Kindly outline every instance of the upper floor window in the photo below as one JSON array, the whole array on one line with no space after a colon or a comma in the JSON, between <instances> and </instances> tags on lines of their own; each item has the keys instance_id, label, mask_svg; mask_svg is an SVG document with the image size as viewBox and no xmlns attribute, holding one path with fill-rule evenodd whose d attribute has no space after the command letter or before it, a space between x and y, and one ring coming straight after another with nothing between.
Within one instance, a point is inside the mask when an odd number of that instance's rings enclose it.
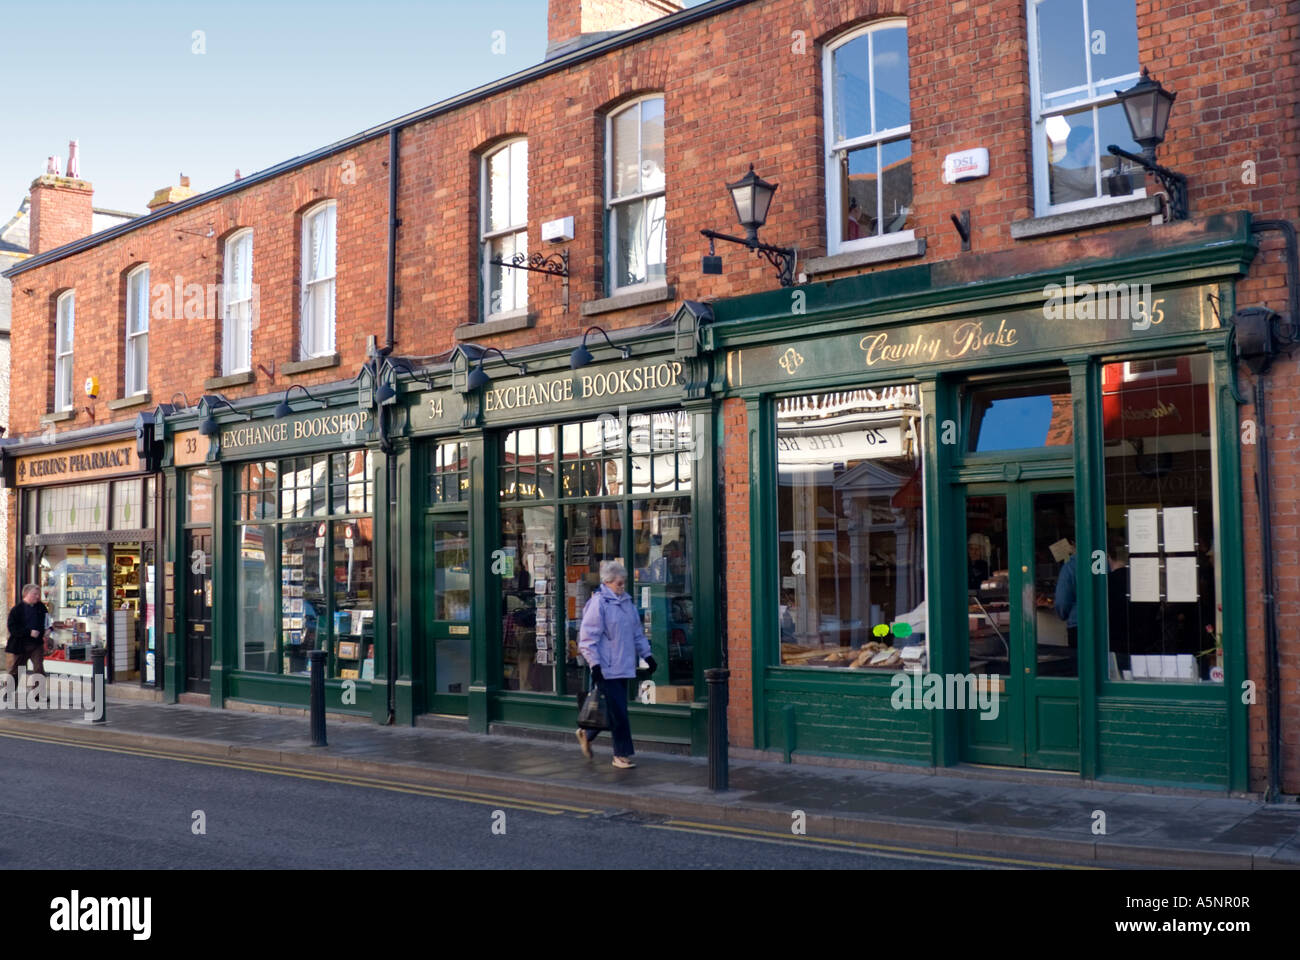
<instances>
[{"instance_id":1,"label":"upper floor window","mask_svg":"<svg viewBox=\"0 0 1300 960\"><path fill-rule=\"evenodd\" d=\"M148 391L149 279L149 265L141 265L127 275L127 298L125 332L125 367L124 396L135 396Z\"/></svg>"},{"instance_id":2,"label":"upper floor window","mask_svg":"<svg viewBox=\"0 0 1300 960\"><path fill-rule=\"evenodd\" d=\"M75 296L74 291L67 291L58 297L56 308L55 371L54 412L69 411L72 407L73 348L74 340Z\"/></svg>"},{"instance_id":3,"label":"upper floor window","mask_svg":"<svg viewBox=\"0 0 1300 960\"><path fill-rule=\"evenodd\" d=\"M911 236L914 218L907 31L905 21L889 20L847 35L826 47L824 68L826 114L828 254L871 245L878 238L893 234L896 240Z\"/></svg>"},{"instance_id":4,"label":"upper floor window","mask_svg":"<svg viewBox=\"0 0 1300 960\"><path fill-rule=\"evenodd\" d=\"M330 201L314 207L303 218L302 250L303 254L302 274L303 282L301 324L302 358L323 356L333 353L335 348L336 202Z\"/></svg>"},{"instance_id":5,"label":"upper floor window","mask_svg":"<svg viewBox=\"0 0 1300 960\"><path fill-rule=\"evenodd\" d=\"M1035 206L1039 216L1084 207L1102 198L1142 196L1143 177L1125 177L1131 165L1107 153L1110 143L1139 154L1115 91L1130 87L1139 77L1136 0L1029 0L1028 9L1031 92L1033 112Z\"/></svg>"},{"instance_id":6,"label":"upper floor window","mask_svg":"<svg viewBox=\"0 0 1300 960\"><path fill-rule=\"evenodd\" d=\"M253 294L252 269L253 233L251 229L240 231L228 238L225 245L223 297L224 312L222 374L229 375L251 370L251 333L254 298Z\"/></svg>"},{"instance_id":7,"label":"upper floor window","mask_svg":"<svg viewBox=\"0 0 1300 960\"><path fill-rule=\"evenodd\" d=\"M528 255L528 145L526 140L516 140L501 147L482 159L481 243L484 299L481 315L485 318L526 308L528 271L492 264L496 258L508 262L517 254Z\"/></svg>"},{"instance_id":8,"label":"upper floor window","mask_svg":"<svg viewBox=\"0 0 1300 960\"><path fill-rule=\"evenodd\" d=\"M664 102L663 96L653 96L636 101L610 116L607 125L607 233L611 267L610 286L613 290L650 283L663 283L666 278Z\"/></svg>"}]
</instances>

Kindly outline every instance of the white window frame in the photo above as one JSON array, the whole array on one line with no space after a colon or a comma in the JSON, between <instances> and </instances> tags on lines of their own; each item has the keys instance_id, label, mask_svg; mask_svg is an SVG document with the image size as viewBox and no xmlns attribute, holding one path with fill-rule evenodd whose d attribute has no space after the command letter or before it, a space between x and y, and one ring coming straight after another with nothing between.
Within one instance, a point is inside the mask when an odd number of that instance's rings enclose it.
<instances>
[{"instance_id":1,"label":"white window frame","mask_svg":"<svg viewBox=\"0 0 1300 960\"><path fill-rule=\"evenodd\" d=\"M55 357L54 399L53 412L64 412L72 409L72 385L75 326L75 291L69 290L58 296L56 304ZM68 347L66 351L61 348L66 339Z\"/></svg>"},{"instance_id":2,"label":"white window frame","mask_svg":"<svg viewBox=\"0 0 1300 960\"><path fill-rule=\"evenodd\" d=\"M124 398L148 393L148 343L150 314L149 307L149 264L143 264L131 270L127 275L125 333ZM145 359L143 371L136 369L134 344L141 337L144 342ZM142 321L142 329L133 333L131 329L132 315Z\"/></svg>"},{"instance_id":3,"label":"white window frame","mask_svg":"<svg viewBox=\"0 0 1300 960\"><path fill-rule=\"evenodd\" d=\"M634 107L640 113L642 103L655 100L664 101L665 128L667 116L665 95L660 92L645 95L623 103L605 115L605 223L609 255L608 288L610 295L663 286L667 283L667 210L666 199L667 177L667 139L665 130L665 188L614 197L614 119ZM634 284L618 285L619 255L615 222L615 208L648 201L664 196L665 276ZM641 162L643 122L639 122L637 129L637 150L639 163Z\"/></svg>"},{"instance_id":4,"label":"white window frame","mask_svg":"<svg viewBox=\"0 0 1300 960\"><path fill-rule=\"evenodd\" d=\"M300 306L300 346L302 360L331 355L335 352L337 244L337 200L327 200L310 208L302 216L302 298ZM311 228L314 221L323 215L329 226L329 242L333 248L328 261L335 267L326 275L314 276L311 258ZM315 287L329 284L330 315L323 329L317 330L317 318L311 315Z\"/></svg>"},{"instance_id":5,"label":"white window frame","mask_svg":"<svg viewBox=\"0 0 1300 960\"><path fill-rule=\"evenodd\" d=\"M254 300L252 275L253 265L253 230L245 227L227 238L224 249L222 367L222 373L226 376L251 370L251 344L252 312ZM244 244L247 248L242 283L237 284L235 277L235 260ZM236 345L243 346L245 362L241 364L236 363Z\"/></svg>"},{"instance_id":6,"label":"white window frame","mask_svg":"<svg viewBox=\"0 0 1300 960\"><path fill-rule=\"evenodd\" d=\"M877 146L903 139L911 139L911 123L840 141L835 140L834 113L835 109L834 54L839 48L865 35L882 30L902 27L907 30L906 18L889 18L851 31L826 44L823 53L823 91L824 95L823 138L826 151L827 254L831 255L916 239L913 229L843 241L843 223L840 208L840 155L863 146ZM874 65L871 53L868 62L868 75L871 88L870 96L874 98ZM910 67L909 63L909 120L910 116ZM877 189L884 189L882 179Z\"/></svg>"},{"instance_id":7,"label":"white window frame","mask_svg":"<svg viewBox=\"0 0 1300 960\"><path fill-rule=\"evenodd\" d=\"M489 256L491 242L506 236L515 235L518 251L518 237L523 236L525 253L528 249L527 239L528 221L527 183L525 187L525 210L522 222L514 223L495 231L490 231L490 161L500 153L522 143L525 149L525 180L529 175L528 142L526 138L515 138L497 146L482 157L480 175L480 252L482 289L480 315L486 320L528 309L529 300L528 271L516 271L512 268L504 269L524 274L524 285L522 303L515 303L510 310L492 311L490 301L491 292ZM513 184L512 179L507 188L508 194Z\"/></svg>"},{"instance_id":8,"label":"white window frame","mask_svg":"<svg viewBox=\"0 0 1300 960\"><path fill-rule=\"evenodd\" d=\"M1039 217L1140 199L1146 197L1145 178L1141 170L1134 172L1135 187L1132 193L1118 197L1112 197L1102 192L1100 161L1096 168L1098 197L1052 205L1050 201L1050 187L1045 127L1048 119L1055 116L1091 110L1094 118L1093 129L1097 130L1096 116L1099 109L1119 102L1114 90L1128 88L1140 78L1140 70L1115 78L1093 81L1091 56L1085 55L1086 83L1079 100L1042 109L1040 58L1037 40L1038 34L1037 9L1042 0L1027 0L1027 43L1030 78L1031 108L1031 136L1033 152L1035 213ZM1082 7L1085 39L1091 35L1087 0L1076 0ZM1105 85L1106 93L1090 93L1099 85ZM1097 141L1099 157L1104 155L1105 145Z\"/></svg>"}]
</instances>

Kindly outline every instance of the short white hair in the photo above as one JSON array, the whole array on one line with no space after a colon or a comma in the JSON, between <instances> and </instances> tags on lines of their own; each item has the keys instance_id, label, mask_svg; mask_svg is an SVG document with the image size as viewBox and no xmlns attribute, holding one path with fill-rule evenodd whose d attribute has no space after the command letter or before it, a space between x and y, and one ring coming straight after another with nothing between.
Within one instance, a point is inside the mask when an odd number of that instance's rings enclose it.
<instances>
[{"instance_id":1,"label":"short white hair","mask_svg":"<svg viewBox=\"0 0 1300 960\"><path fill-rule=\"evenodd\" d=\"M626 579L627 575L626 569L622 563L616 560L607 560L600 563L600 577L602 583L607 583L619 578Z\"/></svg>"}]
</instances>

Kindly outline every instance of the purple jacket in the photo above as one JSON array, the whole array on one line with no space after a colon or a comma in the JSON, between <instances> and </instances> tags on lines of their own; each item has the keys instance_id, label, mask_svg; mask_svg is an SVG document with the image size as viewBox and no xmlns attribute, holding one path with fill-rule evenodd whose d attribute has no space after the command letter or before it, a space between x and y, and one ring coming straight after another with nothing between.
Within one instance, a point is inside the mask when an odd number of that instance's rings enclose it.
<instances>
[{"instance_id":1,"label":"purple jacket","mask_svg":"<svg viewBox=\"0 0 1300 960\"><path fill-rule=\"evenodd\" d=\"M611 679L633 678L636 674L638 659L651 656L651 648L642 626L640 615L629 593L616 594L603 583L588 601L584 609L581 623L579 649L589 666L600 666L604 677Z\"/></svg>"}]
</instances>

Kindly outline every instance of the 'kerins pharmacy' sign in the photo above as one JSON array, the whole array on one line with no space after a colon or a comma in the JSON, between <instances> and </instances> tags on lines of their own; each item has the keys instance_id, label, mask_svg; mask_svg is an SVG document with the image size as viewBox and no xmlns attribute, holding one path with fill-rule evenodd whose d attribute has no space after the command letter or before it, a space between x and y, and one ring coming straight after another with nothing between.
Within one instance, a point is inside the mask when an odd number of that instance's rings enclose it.
<instances>
[{"instance_id":1,"label":"'kerins pharmacy' sign","mask_svg":"<svg viewBox=\"0 0 1300 960\"><path fill-rule=\"evenodd\" d=\"M140 468L136 455L134 439L129 441L123 440L71 450L34 454L18 458L16 470L17 486L21 487L73 482L139 472Z\"/></svg>"}]
</instances>

